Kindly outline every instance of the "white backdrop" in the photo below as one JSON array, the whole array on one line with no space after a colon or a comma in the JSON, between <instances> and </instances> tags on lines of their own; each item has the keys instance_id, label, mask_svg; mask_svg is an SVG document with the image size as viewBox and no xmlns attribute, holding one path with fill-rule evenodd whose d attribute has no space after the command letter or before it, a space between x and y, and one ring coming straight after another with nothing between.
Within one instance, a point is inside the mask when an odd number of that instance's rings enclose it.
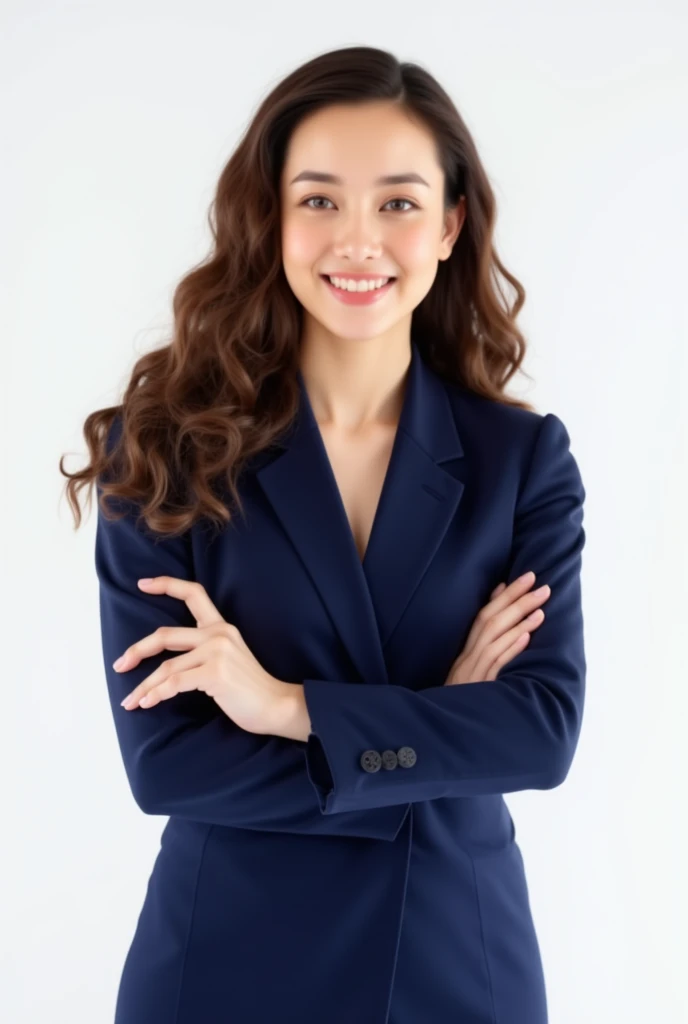
<instances>
[{"instance_id":1,"label":"white backdrop","mask_svg":"<svg viewBox=\"0 0 688 1024\"><path fill-rule=\"evenodd\" d=\"M2 898L0 1018L10 1024L110 1024L121 971L166 818L143 816L129 792L115 736L101 658L97 583L93 561L95 511L76 533L56 463L65 451L70 472L85 463L82 421L91 410L118 402L136 358L168 333L173 287L209 246L206 212L221 168L264 94L294 66L325 50L347 45L375 45L425 65L452 94L476 141L499 201L497 251L528 292L519 323L531 343L523 377L509 389L566 423L587 491L583 587L588 669L586 710L579 748L568 778L558 790L508 795L524 857L546 974L551 1024L677 1024L688 1021L688 991L685 984L687 899L686 612L688 608L686 520L688 424L686 274L688 142L686 137L688 12L680 0L580 0L574 5L532 2L323 5L303 2L242 5L121 0L116 4L4 0L0 48L2 162L0 167L2 330L2 689Z\"/></svg>"}]
</instances>

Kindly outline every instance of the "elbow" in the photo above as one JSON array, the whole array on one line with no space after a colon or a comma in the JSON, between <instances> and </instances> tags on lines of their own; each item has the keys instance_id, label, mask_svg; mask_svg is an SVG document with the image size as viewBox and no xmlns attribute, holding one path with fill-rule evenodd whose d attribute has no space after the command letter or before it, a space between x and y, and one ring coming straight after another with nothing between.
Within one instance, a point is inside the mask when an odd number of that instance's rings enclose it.
<instances>
[{"instance_id":1,"label":"elbow","mask_svg":"<svg viewBox=\"0 0 688 1024\"><path fill-rule=\"evenodd\" d=\"M554 789L561 785L567 778L577 749L580 730L580 715L576 717L563 736L559 736L554 744L550 746L548 762L544 770L544 783L541 789Z\"/></svg>"},{"instance_id":2,"label":"elbow","mask_svg":"<svg viewBox=\"0 0 688 1024\"><path fill-rule=\"evenodd\" d=\"M563 746L554 752L547 767L543 773L543 783L539 788L546 790L554 789L561 785L567 777L573 760L573 750L569 747Z\"/></svg>"},{"instance_id":3,"label":"elbow","mask_svg":"<svg viewBox=\"0 0 688 1024\"><path fill-rule=\"evenodd\" d=\"M133 779L129 778L130 787L133 797L138 807L144 814L151 815L163 814L164 813L158 806L149 788L143 782L140 777Z\"/></svg>"},{"instance_id":4,"label":"elbow","mask_svg":"<svg viewBox=\"0 0 688 1024\"><path fill-rule=\"evenodd\" d=\"M162 815L166 814L158 787L151 785L151 775L140 764L134 765L126 765L127 778L132 795L138 807L146 815Z\"/></svg>"},{"instance_id":5,"label":"elbow","mask_svg":"<svg viewBox=\"0 0 688 1024\"><path fill-rule=\"evenodd\" d=\"M545 764L541 766L542 784L537 788L546 789L555 789L567 779L576 751L581 729L583 709L583 690L581 686L577 699L569 699L565 702L558 702L554 721L550 720L547 735L548 739L544 747L546 753Z\"/></svg>"}]
</instances>

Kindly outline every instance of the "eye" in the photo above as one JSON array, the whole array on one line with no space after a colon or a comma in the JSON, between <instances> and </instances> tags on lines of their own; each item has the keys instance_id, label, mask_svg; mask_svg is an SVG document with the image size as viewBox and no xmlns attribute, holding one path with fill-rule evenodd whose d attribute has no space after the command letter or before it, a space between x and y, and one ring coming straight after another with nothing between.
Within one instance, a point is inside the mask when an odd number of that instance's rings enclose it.
<instances>
[{"instance_id":1,"label":"eye","mask_svg":"<svg viewBox=\"0 0 688 1024\"><path fill-rule=\"evenodd\" d=\"M384 206L394 202L401 203L408 203L412 208L419 209L416 203L408 199L399 197L388 201ZM327 203L332 201L321 195L315 195L304 200L298 205L307 206L316 199L324 199ZM315 207L309 206L310 209L325 209L322 207ZM393 212L408 212L408 210L398 210Z\"/></svg>"},{"instance_id":2,"label":"eye","mask_svg":"<svg viewBox=\"0 0 688 1024\"><path fill-rule=\"evenodd\" d=\"M399 197L401 198L392 199L387 202L391 203L395 202L402 203L408 203L413 208L419 208L415 203L407 199ZM405 210L399 210L396 212L408 212Z\"/></svg>"}]
</instances>

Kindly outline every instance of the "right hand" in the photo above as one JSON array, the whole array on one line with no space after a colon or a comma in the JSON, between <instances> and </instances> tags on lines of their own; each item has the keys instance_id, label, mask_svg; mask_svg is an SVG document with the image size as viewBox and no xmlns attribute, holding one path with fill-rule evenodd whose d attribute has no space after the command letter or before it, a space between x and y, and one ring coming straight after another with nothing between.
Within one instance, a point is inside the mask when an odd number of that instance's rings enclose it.
<instances>
[{"instance_id":1,"label":"right hand","mask_svg":"<svg viewBox=\"0 0 688 1024\"><path fill-rule=\"evenodd\" d=\"M450 685L495 680L500 669L524 649L529 641L530 631L537 628L544 619L544 611L538 607L550 597L550 587L541 592L528 592L536 579L532 573L524 579L516 579L507 588L505 583L500 583L491 593L491 600L478 613L462 651L453 664L444 685Z\"/></svg>"}]
</instances>

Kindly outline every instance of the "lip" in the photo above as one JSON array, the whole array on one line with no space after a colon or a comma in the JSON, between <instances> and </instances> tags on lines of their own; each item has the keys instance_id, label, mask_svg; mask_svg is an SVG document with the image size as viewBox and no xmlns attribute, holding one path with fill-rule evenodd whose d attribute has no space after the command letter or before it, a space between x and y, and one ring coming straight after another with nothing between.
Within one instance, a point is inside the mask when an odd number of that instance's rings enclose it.
<instances>
[{"instance_id":1,"label":"lip","mask_svg":"<svg viewBox=\"0 0 688 1024\"><path fill-rule=\"evenodd\" d=\"M365 292L350 292L334 287L326 275L320 275L325 285L336 299L345 304L354 305L368 305L379 301L389 292L397 280L393 277L381 288ZM383 275L372 276L360 274L346 274L353 280L376 280Z\"/></svg>"},{"instance_id":2,"label":"lip","mask_svg":"<svg viewBox=\"0 0 688 1024\"><path fill-rule=\"evenodd\" d=\"M350 278L356 280L372 280L374 281L380 278L391 278L395 276L380 272L376 273L370 272L359 272L343 271L341 272L327 272L320 276L347 278Z\"/></svg>"}]
</instances>

